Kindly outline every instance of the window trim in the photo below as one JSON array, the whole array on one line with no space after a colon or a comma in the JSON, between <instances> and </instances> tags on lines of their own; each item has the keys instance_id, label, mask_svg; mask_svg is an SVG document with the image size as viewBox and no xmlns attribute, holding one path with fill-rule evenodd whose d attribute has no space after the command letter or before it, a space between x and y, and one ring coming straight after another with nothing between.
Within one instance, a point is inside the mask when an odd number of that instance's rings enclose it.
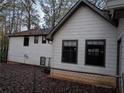
<instances>
[{"instance_id":1,"label":"window trim","mask_svg":"<svg viewBox=\"0 0 124 93\"><path fill-rule=\"evenodd\" d=\"M76 39L74 40L62 40L62 47L61 51L62 49L61 54L61 62L67 64L78 64L78 40ZM76 41L76 45L77 49L76 54L76 62L74 63L63 62L63 51L64 45L64 41Z\"/></svg>"},{"instance_id":2,"label":"window trim","mask_svg":"<svg viewBox=\"0 0 124 93\"><path fill-rule=\"evenodd\" d=\"M84 65L88 66L97 67L101 67L105 68L106 66L106 39L88 39L86 40L85 41L85 55L84 59L85 57L85 61ZM104 65L102 66L94 65L88 64L87 65L86 60L87 50L86 52L87 48L87 42L89 41L104 41Z\"/></svg>"},{"instance_id":3,"label":"window trim","mask_svg":"<svg viewBox=\"0 0 124 93\"><path fill-rule=\"evenodd\" d=\"M30 40L29 36L24 36L23 45L24 47L28 47L29 46L29 42ZM28 45L25 45L25 38L28 38Z\"/></svg>"},{"instance_id":4,"label":"window trim","mask_svg":"<svg viewBox=\"0 0 124 93\"><path fill-rule=\"evenodd\" d=\"M39 36L35 36L34 37L34 44L38 44L39 40ZM36 43L35 41L36 37L38 37L36 38L38 39Z\"/></svg>"}]
</instances>

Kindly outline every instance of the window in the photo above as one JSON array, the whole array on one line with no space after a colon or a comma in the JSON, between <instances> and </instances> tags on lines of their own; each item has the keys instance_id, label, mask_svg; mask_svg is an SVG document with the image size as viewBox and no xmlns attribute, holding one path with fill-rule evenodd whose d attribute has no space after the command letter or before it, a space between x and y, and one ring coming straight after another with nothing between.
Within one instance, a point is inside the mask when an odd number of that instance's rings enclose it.
<instances>
[{"instance_id":1,"label":"window","mask_svg":"<svg viewBox=\"0 0 124 93\"><path fill-rule=\"evenodd\" d=\"M34 43L37 44L38 44L38 36L34 36Z\"/></svg>"},{"instance_id":2,"label":"window","mask_svg":"<svg viewBox=\"0 0 124 93\"><path fill-rule=\"evenodd\" d=\"M29 37L24 37L24 46L29 46Z\"/></svg>"},{"instance_id":3,"label":"window","mask_svg":"<svg viewBox=\"0 0 124 93\"><path fill-rule=\"evenodd\" d=\"M45 65L46 61L46 57L40 57L40 65Z\"/></svg>"},{"instance_id":4,"label":"window","mask_svg":"<svg viewBox=\"0 0 124 93\"><path fill-rule=\"evenodd\" d=\"M105 40L86 40L86 57L85 62L86 60L85 64L88 65L99 66L103 66L104 68L105 64Z\"/></svg>"},{"instance_id":5,"label":"window","mask_svg":"<svg viewBox=\"0 0 124 93\"><path fill-rule=\"evenodd\" d=\"M62 49L62 62L67 63L71 63L76 64L77 62L77 54L78 48L77 50L78 46L78 41L76 40L63 40L62 44L63 42Z\"/></svg>"},{"instance_id":6,"label":"window","mask_svg":"<svg viewBox=\"0 0 124 93\"><path fill-rule=\"evenodd\" d=\"M44 36L42 36L42 43L46 43L46 37Z\"/></svg>"}]
</instances>

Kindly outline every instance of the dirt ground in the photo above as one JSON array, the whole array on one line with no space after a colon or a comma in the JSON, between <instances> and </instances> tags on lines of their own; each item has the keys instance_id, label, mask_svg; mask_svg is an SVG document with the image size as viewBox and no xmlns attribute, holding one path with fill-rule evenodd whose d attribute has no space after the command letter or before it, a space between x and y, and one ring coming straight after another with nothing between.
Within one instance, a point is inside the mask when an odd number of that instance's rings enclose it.
<instances>
[{"instance_id":1,"label":"dirt ground","mask_svg":"<svg viewBox=\"0 0 124 93\"><path fill-rule=\"evenodd\" d=\"M43 70L43 68L39 67L26 65L18 64L0 64L0 93L116 93L114 89L108 88L97 87L89 85L83 84L85 85L72 82L61 80L54 79L49 77L49 75L44 73Z\"/></svg>"}]
</instances>

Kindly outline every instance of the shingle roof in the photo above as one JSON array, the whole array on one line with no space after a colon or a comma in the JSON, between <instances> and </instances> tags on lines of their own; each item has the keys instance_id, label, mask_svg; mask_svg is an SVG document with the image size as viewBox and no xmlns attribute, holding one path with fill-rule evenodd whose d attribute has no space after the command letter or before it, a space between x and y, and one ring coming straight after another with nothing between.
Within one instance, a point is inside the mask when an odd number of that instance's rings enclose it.
<instances>
[{"instance_id":1,"label":"shingle roof","mask_svg":"<svg viewBox=\"0 0 124 93\"><path fill-rule=\"evenodd\" d=\"M110 23L114 25L115 26L117 26L116 22L112 19L111 19L109 15L109 11L103 10L98 9L97 7L92 4L87 0L79 0L69 11L60 21L55 27L55 28L52 29L52 32L51 30L47 37L47 39L53 39L54 34L61 28L64 24L75 12L79 7L80 9L80 6L84 5L88 6L88 7L99 15Z\"/></svg>"},{"instance_id":2,"label":"shingle roof","mask_svg":"<svg viewBox=\"0 0 124 93\"><path fill-rule=\"evenodd\" d=\"M15 33L11 34L8 34L9 37L13 37L26 36L36 36L49 35L47 34L51 31L48 29L29 29L31 30L27 30Z\"/></svg>"}]
</instances>

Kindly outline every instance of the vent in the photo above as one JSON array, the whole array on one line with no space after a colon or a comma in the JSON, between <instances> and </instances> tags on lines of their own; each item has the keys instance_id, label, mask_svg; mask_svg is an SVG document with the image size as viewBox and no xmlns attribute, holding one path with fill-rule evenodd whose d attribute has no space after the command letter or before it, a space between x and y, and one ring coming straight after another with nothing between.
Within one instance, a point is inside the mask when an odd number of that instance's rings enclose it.
<instances>
[{"instance_id":1,"label":"vent","mask_svg":"<svg viewBox=\"0 0 124 93\"><path fill-rule=\"evenodd\" d=\"M46 62L46 57L40 57L40 65L45 66Z\"/></svg>"}]
</instances>

